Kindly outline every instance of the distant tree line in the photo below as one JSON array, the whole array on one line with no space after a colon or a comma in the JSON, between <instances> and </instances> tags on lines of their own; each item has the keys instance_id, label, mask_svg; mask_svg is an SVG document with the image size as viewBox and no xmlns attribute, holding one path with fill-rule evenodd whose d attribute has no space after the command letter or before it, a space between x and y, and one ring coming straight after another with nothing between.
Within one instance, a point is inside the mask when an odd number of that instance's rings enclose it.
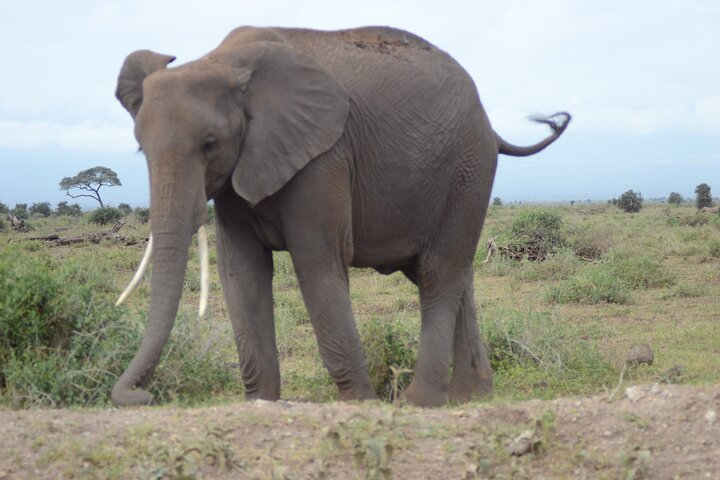
<instances>
[{"instance_id":1,"label":"distant tree line","mask_svg":"<svg viewBox=\"0 0 720 480\"><path fill-rule=\"evenodd\" d=\"M632 213L639 212L643 205L643 198L641 193L632 190L628 190L619 197L610 200L607 202L615 205L626 212ZM713 208L713 199L711 193L711 188L707 183L702 183L695 187L695 204L697 209L709 208ZM667 203L671 205L679 205L685 201L682 195L677 192L670 192L667 198Z\"/></svg>"}]
</instances>

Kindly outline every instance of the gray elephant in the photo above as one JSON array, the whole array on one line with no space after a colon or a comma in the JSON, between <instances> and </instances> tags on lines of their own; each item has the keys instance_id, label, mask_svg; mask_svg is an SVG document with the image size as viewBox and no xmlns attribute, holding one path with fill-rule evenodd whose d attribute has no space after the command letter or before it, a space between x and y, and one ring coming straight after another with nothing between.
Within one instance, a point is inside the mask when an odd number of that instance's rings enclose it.
<instances>
[{"instance_id":1,"label":"gray elephant","mask_svg":"<svg viewBox=\"0 0 720 480\"><path fill-rule=\"evenodd\" d=\"M420 288L421 337L413 379L404 394L409 404L435 406L492 393L492 371L478 330L473 291L473 259L491 193L498 153L521 156L537 153L559 137L571 118L566 112L537 120L550 126L554 133L536 145L521 148L505 141L493 131L470 76L450 56L416 35L401 30L374 27L330 32L296 29L242 27L231 32L213 52L178 68L165 68L175 58L141 50L128 55L119 75L116 95L135 120L135 135L147 159L150 179L153 265L149 318L141 347L113 389L111 399L115 405L149 404L153 397L143 389L153 374L176 317L192 235L205 223L207 199L215 200L218 266L236 340L247 399L276 400L281 394L272 300L273 251L289 250L325 365L344 400L375 398L350 305L348 267L371 267L384 274L401 271Z\"/></svg>"}]
</instances>

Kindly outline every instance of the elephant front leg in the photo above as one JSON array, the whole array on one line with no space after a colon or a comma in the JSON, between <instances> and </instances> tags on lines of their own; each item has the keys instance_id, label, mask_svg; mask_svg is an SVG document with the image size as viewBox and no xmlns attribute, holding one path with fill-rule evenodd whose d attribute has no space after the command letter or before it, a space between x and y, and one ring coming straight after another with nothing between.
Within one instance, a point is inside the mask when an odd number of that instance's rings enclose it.
<instances>
[{"instance_id":1,"label":"elephant front leg","mask_svg":"<svg viewBox=\"0 0 720 480\"><path fill-rule=\"evenodd\" d=\"M348 285L347 269L337 268L331 255L321 257L294 255L293 259L301 290L318 342L320 353L324 364L338 387L340 400L366 400L378 399L369 377L366 360L361 345L359 334L353 317Z\"/></svg>"},{"instance_id":2,"label":"elephant front leg","mask_svg":"<svg viewBox=\"0 0 720 480\"><path fill-rule=\"evenodd\" d=\"M455 327L453 350L453 371L449 389L449 397L451 402L462 403L467 402L474 398L486 397L493 394L493 379L486 349L479 332L473 291L473 278L471 270L465 281L465 290L462 297Z\"/></svg>"},{"instance_id":3,"label":"elephant front leg","mask_svg":"<svg viewBox=\"0 0 720 480\"><path fill-rule=\"evenodd\" d=\"M218 208L217 235L218 265L226 301L229 310L244 382L246 399L278 400L280 396L280 376L274 324L272 290L272 280L273 266L272 253L261 244L249 226L235 222L231 223Z\"/></svg>"}]
</instances>

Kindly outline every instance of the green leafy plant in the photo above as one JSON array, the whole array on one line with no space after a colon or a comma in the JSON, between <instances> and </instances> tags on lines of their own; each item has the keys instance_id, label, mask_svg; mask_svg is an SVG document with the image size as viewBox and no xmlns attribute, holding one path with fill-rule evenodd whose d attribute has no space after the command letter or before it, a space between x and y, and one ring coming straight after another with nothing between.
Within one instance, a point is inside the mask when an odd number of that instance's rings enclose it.
<instances>
[{"instance_id":1,"label":"green leafy plant","mask_svg":"<svg viewBox=\"0 0 720 480\"><path fill-rule=\"evenodd\" d=\"M681 194L677 192L671 192L668 196L667 201L669 204L674 205L679 205L683 202L683 198Z\"/></svg>"},{"instance_id":2,"label":"green leafy plant","mask_svg":"<svg viewBox=\"0 0 720 480\"><path fill-rule=\"evenodd\" d=\"M66 201L58 202L56 209L56 214L59 216L82 216L82 210L79 204L75 203L71 205Z\"/></svg>"},{"instance_id":3,"label":"green leafy plant","mask_svg":"<svg viewBox=\"0 0 720 480\"><path fill-rule=\"evenodd\" d=\"M624 211L630 213L635 213L639 212L642 208L643 204L643 198L641 193L637 191L637 193L632 190L628 190L620 196L617 202L617 206Z\"/></svg>"},{"instance_id":4,"label":"green leafy plant","mask_svg":"<svg viewBox=\"0 0 720 480\"><path fill-rule=\"evenodd\" d=\"M89 221L98 225L102 225L113 224L119 221L123 218L123 213L119 209L112 207L102 207L95 210L90 214Z\"/></svg>"},{"instance_id":5,"label":"green leafy plant","mask_svg":"<svg viewBox=\"0 0 720 480\"><path fill-rule=\"evenodd\" d=\"M124 216L128 215L132 212L132 208L129 204L125 203L120 203L117 208L122 212Z\"/></svg>"},{"instance_id":6,"label":"green leafy plant","mask_svg":"<svg viewBox=\"0 0 720 480\"><path fill-rule=\"evenodd\" d=\"M705 183L702 183L696 186L695 191L696 196L695 203L698 210L707 207L712 207L712 200L711 189L709 185Z\"/></svg>"},{"instance_id":7,"label":"green leafy plant","mask_svg":"<svg viewBox=\"0 0 720 480\"><path fill-rule=\"evenodd\" d=\"M146 224L149 222L150 216L150 208L136 207L134 211L134 213L136 217L141 224Z\"/></svg>"},{"instance_id":8,"label":"green leafy plant","mask_svg":"<svg viewBox=\"0 0 720 480\"><path fill-rule=\"evenodd\" d=\"M29 209L29 214L44 217L49 217L53 212L49 202L40 202L38 203L33 203Z\"/></svg>"},{"instance_id":9,"label":"green leafy plant","mask_svg":"<svg viewBox=\"0 0 720 480\"><path fill-rule=\"evenodd\" d=\"M10 214L16 217L21 220L24 220L29 218L28 208L26 203L18 203L10 212Z\"/></svg>"},{"instance_id":10,"label":"green leafy plant","mask_svg":"<svg viewBox=\"0 0 720 480\"><path fill-rule=\"evenodd\" d=\"M367 359L371 380L376 391L381 398L392 400L395 395L409 384L409 375L402 374L411 372L415 362L418 342L416 328L412 323L404 319L398 319L394 321L388 321L375 317L373 317L361 324L360 333L364 351ZM397 373L393 374L393 367Z\"/></svg>"}]
</instances>

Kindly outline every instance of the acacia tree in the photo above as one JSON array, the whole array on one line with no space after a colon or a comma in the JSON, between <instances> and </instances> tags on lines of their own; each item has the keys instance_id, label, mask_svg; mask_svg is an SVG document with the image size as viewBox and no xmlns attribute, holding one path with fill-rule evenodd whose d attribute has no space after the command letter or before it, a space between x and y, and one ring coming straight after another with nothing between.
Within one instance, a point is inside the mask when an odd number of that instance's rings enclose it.
<instances>
[{"instance_id":1,"label":"acacia tree","mask_svg":"<svg viewBox=\"0 0 720 480\"><path fill-rule=\"evenodd\" d=\"M102 167L98 166L82 171L73 177L64 177L59 184L61 190L65 190L67 195L72 198L85 197L92 198L99 202L100 206L105 207L99 193L100 188L104 186L112 187L113 186L121 186L121 183L116 173L112 170L106 167ZM77 189L88 192L76 195L70 193L70 189Z\"/></svg>"}]
</instances>

